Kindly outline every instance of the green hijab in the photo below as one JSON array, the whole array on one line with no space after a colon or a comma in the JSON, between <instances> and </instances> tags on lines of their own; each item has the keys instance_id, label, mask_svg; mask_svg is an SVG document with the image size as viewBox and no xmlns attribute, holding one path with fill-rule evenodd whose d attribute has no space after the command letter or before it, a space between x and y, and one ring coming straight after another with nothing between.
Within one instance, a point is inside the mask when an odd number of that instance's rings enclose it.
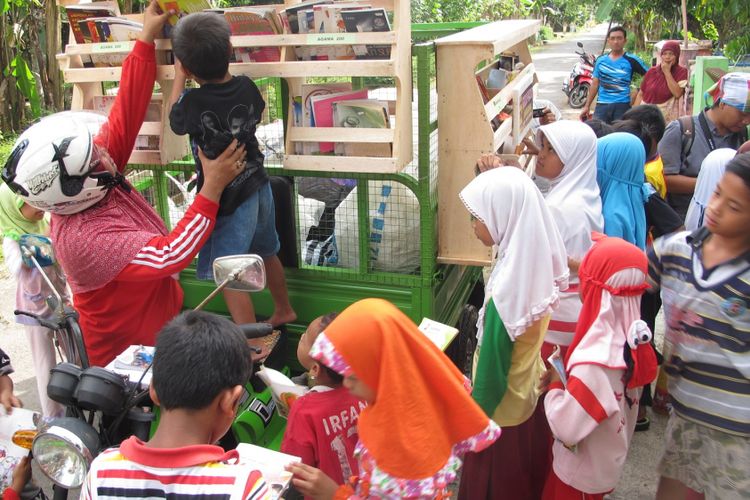
<instances>
[{"instance_id":1,"label":"green hijab","mask_svg":"<svg viewBox=\"0 0 750 500\"><path fill-rule=\"evenodd\" d=\"M38 221L30 221L23 216L20 209L23 205L23 200L10 190L10 189L6 184L0 185L0 230L3 236L18 240L22 234L37 234L46 235L48 232L48 223L46 219Z\"/></svg>"}]
</instances>

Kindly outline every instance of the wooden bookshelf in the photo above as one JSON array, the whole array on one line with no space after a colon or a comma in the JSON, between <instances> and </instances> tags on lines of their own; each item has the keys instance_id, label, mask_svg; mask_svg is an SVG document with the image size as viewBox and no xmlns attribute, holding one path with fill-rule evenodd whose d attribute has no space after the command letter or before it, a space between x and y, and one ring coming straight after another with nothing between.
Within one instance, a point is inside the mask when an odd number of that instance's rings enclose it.
<instances>
[{"instance_id":1,"label":"wooden bookshelf","mask_svg":"<svg viewBox=\"0 0 750 500\"><path fill-rule=\"evenodd\" d=\"M488 265L491 261L490 250L473 237L465 236L473 234L469 215L457 194L473 179L476 160L483 154L497 152L511 153L530 128L530 97L536 77L527 40L536 35L541 24L539 20L504 20L485 25L436 40L438 73L437 78L438 100L439 173L438 182L438 262L465 265ZM485 104L476 76L502 54L513 54L524 66L522 70L513 72L513 78ZM510 104L514 111L493 131L492 119Z\"/></svg>"},{"instance_id":2,"label":"wooden bookshelf","mask_svg":"<svg viewBox=\"0 0 750 500\"><path fill-rule=\"evenodd\" d=\"M410 13L409 2L402 0L362 0L374 8L382 7L393 13L392 31L375 33L348 33L290 34L255 36L232 36L232 43L234 48L275 46L281 48L281 60L277 62L251 63L230 63L230 73L237 75L246 75L252 78L277 77L286 79L291 95L299 95L302 84L315 77L393 77L396 90L396 101L388 103L393 116L394 127L388 129L295 127L289 115L285 147L284 168L309 170L390 173L398 171L412 161L412 126L411 107L412 91ZM63 54L58 55L65 81L74 85L72 109L90 109L93 96L101 94L101 82L120 81L122 67L84 67L81 58L96 54L127 54L135 42L117 43L69 44ZM297 61L294 52L296 46L337 46L366 45L391 45L390 59L364 60ZM388 157L358 157L291 154L299 142L375 143L391 145L392 154ZM185 138L173 136L168 123L169 110L165 105L162 123L162 145L158 155L136 155L140 163L166 163L186 155L189 151ZM168 103L175 68L167 62L171 44L170 40L157 40L157 80ZM297 0L289 0L285 3L271 6L279 10L301 3Z\"/></svg>"}]
</instances>

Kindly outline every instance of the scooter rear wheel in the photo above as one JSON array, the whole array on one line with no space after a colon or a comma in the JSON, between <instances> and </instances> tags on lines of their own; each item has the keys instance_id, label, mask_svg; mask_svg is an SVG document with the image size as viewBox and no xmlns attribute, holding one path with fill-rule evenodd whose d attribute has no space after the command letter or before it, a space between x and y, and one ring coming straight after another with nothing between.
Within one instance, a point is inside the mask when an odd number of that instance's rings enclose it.
<instances>
[{"instance_id":1,"label":"scooter rear wheel","mask_svg":"<svg viewBox=\"0 0 750 500\"><path fill-rule=\"evenodd\" d=\"M590 85L586 83L575 85L568 96L568 102L571 107L575 109L579 109L583 107L586 102Z\"/></svg>"}]
</instances>

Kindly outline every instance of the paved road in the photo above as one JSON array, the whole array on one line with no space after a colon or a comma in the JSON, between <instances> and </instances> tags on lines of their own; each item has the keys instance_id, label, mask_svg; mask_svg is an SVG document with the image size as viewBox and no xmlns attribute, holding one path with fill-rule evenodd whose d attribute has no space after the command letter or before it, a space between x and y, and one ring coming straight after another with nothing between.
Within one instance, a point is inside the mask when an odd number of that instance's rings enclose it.
<instances>
[{"instance_id":1,"label":"paved road","mask_svg":"<svg viewBox=\"0 0 750 500\"><path fill-rule=\"evenodd\" d=\"M578 48L575 43L581 41L588 52L594 52L598 53L601 49L606 32L606 24L596 26L590 30L574 34L570 34L562 39L556 39L552 41L533 52L532 56L539 80L538 93L539 98L547 99L555 103L562 113L564 118L571 119L577 118L579 111L570 108L567 103L567 97L562 90L562 83L569 75L571 70L580 57L574 53Z\"/></svg>"}]
</instances>

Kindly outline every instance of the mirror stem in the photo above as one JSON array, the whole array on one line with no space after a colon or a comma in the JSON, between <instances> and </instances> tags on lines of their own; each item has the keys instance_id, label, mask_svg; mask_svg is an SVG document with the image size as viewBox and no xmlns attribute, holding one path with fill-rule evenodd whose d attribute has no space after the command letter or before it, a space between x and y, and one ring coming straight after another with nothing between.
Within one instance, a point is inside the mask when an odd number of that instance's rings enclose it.
<instances>
[{"instance_id":1,"label":"mirror stem","mask_svg":"<svg viewBox=\"0 0 750 500\"><path fill-rule=\"evenodd\" d=\"M222 291L230 281L234 279L235 275L233 274L229 276L214 290L199 304L193 310L202 310L205 305Z\"/></svg>"}]
</instances>

